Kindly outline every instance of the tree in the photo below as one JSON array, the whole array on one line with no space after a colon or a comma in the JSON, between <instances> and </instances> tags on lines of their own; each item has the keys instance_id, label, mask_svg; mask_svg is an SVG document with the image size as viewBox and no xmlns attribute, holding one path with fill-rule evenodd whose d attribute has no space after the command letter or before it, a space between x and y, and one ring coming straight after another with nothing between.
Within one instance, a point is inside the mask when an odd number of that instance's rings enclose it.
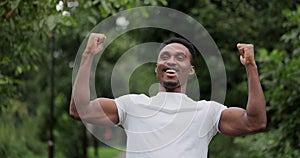
<instances>
[{"instance_id":1,"label":"tree","mask_svg":"<svg viewBox=\"0 0 300 158\"><path fill-rule=\"evenodd\" d=\"M282 1L250 1L240 0L236 1L228 0L210 0L198 2L192 1L186 2L183 5L179 2L170 3L169 6L187 13L200 21L200 22L209 32L219 47L225 63L227 75L227 91L225 104L236 106L245 104L247 100L247 86L244 74L244 69L240 67L238 55L235 47L235 43L242 42L254 43L256 50L256 54L262 78L262 81L270 107L268 112L269 118L273 123L272 119L280 120L284 120L287 116L276 111L285 109L283 113L288 113L284 105L276 103L277 109L273 103L275 100L274 95L276 87L292 83L296 85L292 86L294 90L283 89L276 91L276 95L283 95L276 98L283 102L285 94L290 94L288 98L296 103L297 98L295 95L295 87L299 83L294 81L298 78L296 73L289 74L287 68L297 72L297 59L291 59L299 56L289 57L291 52L295 52L299 49L295 47L297 43L291 44L291 41L298 41L297 37L297 25L299 17L295 15L297 12L288 13L284 10L295 10L300 1L289 1L289 3ZM297 157L297 152L293 147L294 143L291 143L282 139L277 139L283 136L289 134L290 138L298 138L297 134L293 133L288 133L282 130L273 131L268 129L266 133L263 133L252 136L246 136L245 139L239 138L225 137L221 135L217 136L210 145L210 157L241 157L247 155L250 157L267 157L267 153L272 153L270 157L278 154L278 157L285 157L283 153ZM294 127L297 123L298 119L293 116L289 116L289 128ZM289 38L289 42L283 42L282 38L286 38L286 34L294 39ZM292 77L283 81L281 75L286 75ZM277 63L271 63L280 59L279 63L285 63L278 67ZM287 146L282 148L285 145L277 146L276 143L280 141ZM295 104L289 104L291 109L296 109ZM277 126L268 125L270 129L277 128ZM284 14L289 14L295 16L284 16ZM251 141L244 141L248 139L253 138ZM211 88L208 83L207 89ZM263 76L269 76L267 79ZM293 113L299 113L294 110ZM291 28L295 28L291 32ZM293 128L293 132L297 130ZM203 83L203 80L198 81ZM286 93L292 91L293 93Z\"/></svg>"},{"instance_id":2,"label":"tree","mask_svg":"<svg viewBox=\"0 0 300 158\"><path fill-rule=\"evenodd\" d=\"M296 0L287 2L271 0L253 1L240 0L236 1L230 0L178 1L150 0L143 1L127 0L113 1L109 0L79 1L79 6L69 8L65 0L63 4L63 10L55 10L60 0L49 0L41 2L35 0L17 1L2 0L0 4L1 29L0 56L0 115L1 119L0 130L0 155L7 157L41 157L45 155L48 137L49 99L49 71L50 55L49 46L50 40L49 35L55 35L56 84L55 95L55 121L56 155L63 157L80 157L84 154L80 139L84 137L83 127L81 123L73 121L68 115L68 104L71 92L71 76L75 55L81 42L97 23L109 16L120 11L138 6L149 5L163 5L183 12L190 15L199 21L209 32L219 47L225 63L228 83L225 105L242 105L246 103L247 95L245 76L235 74L245 74L239 62L235 46L236 42L247 42L255 44L262 80L268 103L269 124L267 132L243 138L236 138L219 136L211 143L210 157L240 157L244 153L253 157L299 156L299 135L296 128L299 124L299 112L297 107L299 90L299 38L299 10L296 6L300 2ZM103 68L101 74L97 74L96 78L107 78L97 83L99 90L96 91L102 96L111 97L109 77L113 66L124 51L138 43L148 41L162 41L172 33L157 29L139 29L125 34L115 41L100 61L99 68ZM201 94L201 99L209 99L211 86L209 72L202 69L207 66L200 56L195 63L201 67L195 71L200 74ZM139 76L136 72L130 80L133 92L145 92L149 86L144 84L140 79L153 82L154 78L145 78L145 76L153 75L153 70L146 65L135 72L142 70L144 76Z\"/></svg>"},{"instance_id":3,"label":"tree","mask_svg":"<svg viewBox=\"0 0 300 158\"><path fill-rule=\"evenodd\" d=\"M259 50L260 54L259 60L261 61L263 77L262 75L263 84L266 90L266 98L268 103L269 123L268 133L266 133L250 137L247 139L237 139L238 143L248 146L251 152L252 150L259 151L255 154L248 154L255 156L259 155L265 157L300 157L300 147L299 143L300 135L298 128L300 124L300 120L298 117L300 113L298 106L300 99L299 95L300 89L300 70L299 72L300 58L299 48L300 40L299 41L300 30L299 20L300 14L300 8L298 5L297 9L293 10L288 9L283 11L283 15L287 18L283 24L289 31L282 35L282 40L287 46L284 51L277 48L271 51L264 49ZM254 144L249 146L245 143Z\"/></svg>"},{"instance_id":4,"label":"tree","mask_svg":"<svg viewBox=\"0 0 300 158\"><path fill-rule=\"evenodd\" d=\"M142 5L152 5L165 3L165 0L151 0L143 2L138 2L134 0L112 1L108 0L86 1L80 1L77 7L68 7L67 1L49 0L41 2L35 0L23 1L20 0L14 1L5 0L0 2L0 15L2 21L0 25L1 32L0 55L0 112L1 120L0 155L7 157L31 157L32 155L41 156L46 154L45 150L48 138L47 128L49 115L49 76L50 50L49 45L51 38L55 37L56 43L55 55L57 66L56 79L57 83L55 91L56 92L55 103L55 127L54 134L57 139L57 155L64 155L68 157L82 157L83 153L79 138L86 134L77 128L82 127L80 123L75 124L68 115L68 104L70 96L71 82L71 69L67 69L72 63L80 42L88 33L95 24L102 19L118 11ZM63 9L61 9L55 7L62 3ZM73 139L65 139L67 135L71 138L71 134ZM78 144L75 147L70 144ZM79 44L74 47L75 43Z\"/></svg>"}]
</instances>

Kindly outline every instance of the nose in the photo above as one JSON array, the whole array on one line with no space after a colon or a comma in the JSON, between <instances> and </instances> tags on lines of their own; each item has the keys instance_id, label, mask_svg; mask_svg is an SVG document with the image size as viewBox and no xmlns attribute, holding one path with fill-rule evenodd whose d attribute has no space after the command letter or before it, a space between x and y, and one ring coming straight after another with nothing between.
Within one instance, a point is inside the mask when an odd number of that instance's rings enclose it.
<instances>
[{"instance_id":1,"label":"nose","mask_svg":"<svg viewBox=\"0 0 300 158\"><path fill-rule=\"evenodd\" d=\"M166 63L167 65L168 66L176 66L176 62L174 58L175 57L171 57L170 59L169 57L169 61L168 59Z\"/></svg>"}]
</instances>

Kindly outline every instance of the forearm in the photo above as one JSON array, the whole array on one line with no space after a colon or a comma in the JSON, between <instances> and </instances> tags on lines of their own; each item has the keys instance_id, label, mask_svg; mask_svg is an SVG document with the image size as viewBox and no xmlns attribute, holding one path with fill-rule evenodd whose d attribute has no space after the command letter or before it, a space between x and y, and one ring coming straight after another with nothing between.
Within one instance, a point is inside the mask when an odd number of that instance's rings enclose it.
<instances>
[{"instance_id":1,"label":"forearm","mask_svg":"<svg viewBox=\"0 0 300 158\"><path fill-rule=\"evenodd\" d=\"M72 96L70 104L70 114L73 118L77 119L81 119L86 121L90 123L100 124L104 125L107 124L118 123L118 117L117 108L113 99L98 98L90 101L90 74L91 68L93 61L95 55L99 53L104 43L106 38L104 34L91 33L89 38L84 52L83 52L79 69L73 86Z\"/></svg>"},{"instance_id":2,"label":"forearm","mask_svg":"<svg viewBox=\"0 0 300 158\"><path fill-rule=\"evenodd\" d=\"M252 123L262 124L266 124L266 105L264 96L259 77L258 70L256 64L252 65L254 64L246 66L246 67L248 82L248 101L246 110L248 119Z\"/></svg>"},{"instance_id":3,"label":"forearm","mask_svg":"<svg viewBox=\"0 0 300 158\"><path fill-rule=\"evenodd\" d=\"M256 63L254 59L254 44L248 44L238 43L237 45L240 55L240 59L241 63L245 66L247 74L248 84L248 100L246 110L241 108L229 108L223 111L221 117L219 124L219 128L222 133L230 135L243 135L260 131L265 129L267 121L266 114L266 105L264 96L262 88L260 83L258 71Z\"/></svg>"},{"instance_id":4,"label":"forearm","mask_svg":"<svg viewBox=\"0 0 300 158\"><path fill-rule=\"evenodd\" d=\"M85 109L88 104L89 106L90 98L90 90L89 86L90 74L91 67L93 60L94 55L90 54L88 53L90 52L85 51L82 56L81 63L74 83L72 95L72 100L74 103L70 105L75 106L76 104L76 107L71 108L71 110L73 109L77 111L78 109L79 111Z\"/></svg>"}]
</instances>

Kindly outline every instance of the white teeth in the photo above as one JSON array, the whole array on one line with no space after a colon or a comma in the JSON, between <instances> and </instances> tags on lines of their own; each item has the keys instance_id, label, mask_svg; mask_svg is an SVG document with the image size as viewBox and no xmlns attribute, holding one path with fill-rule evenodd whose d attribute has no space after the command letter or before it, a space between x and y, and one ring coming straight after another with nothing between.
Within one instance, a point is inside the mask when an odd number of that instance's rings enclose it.
<instances>
[{"instance_id":1,"label":"white teeth","mask_svg":"<svg viewBox=\"0 0 300 158\"><path fill-rule=\"evenodd\" d=\"M167 71L166 69L166 72L171 73L176 73L176 71L172 69L168 69Z\"/></svg>"}]
</instances>

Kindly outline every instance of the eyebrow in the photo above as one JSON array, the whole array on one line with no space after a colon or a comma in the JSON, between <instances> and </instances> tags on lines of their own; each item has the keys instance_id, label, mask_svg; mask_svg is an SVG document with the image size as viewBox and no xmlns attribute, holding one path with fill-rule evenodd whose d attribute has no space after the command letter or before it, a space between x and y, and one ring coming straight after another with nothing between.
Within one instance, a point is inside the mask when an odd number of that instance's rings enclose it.
<instances>
[{"instance_id":1,"label":"eyebrow","mask_svg":"<svg viewBox=\"0 0 300 158\"><path fill-rule=\"evenodd\" d=\"M177 55L182 55L186 56L186 54L185 53L181 51L177 51L176 54ZM164 51L160 53L161 55L166 54L170 54L170 52L168 51Z\"/></svg>"},{"instance_id":2,"label":"eyebrow","mask_svg":"<svg viewBox=\"0 0 300 158\"><path fill-rule=\"evenodd\" d=\"M185 56L187 55L183 52L176 52L176 55L181 55Z\"/></svg>"}]
</instances>

